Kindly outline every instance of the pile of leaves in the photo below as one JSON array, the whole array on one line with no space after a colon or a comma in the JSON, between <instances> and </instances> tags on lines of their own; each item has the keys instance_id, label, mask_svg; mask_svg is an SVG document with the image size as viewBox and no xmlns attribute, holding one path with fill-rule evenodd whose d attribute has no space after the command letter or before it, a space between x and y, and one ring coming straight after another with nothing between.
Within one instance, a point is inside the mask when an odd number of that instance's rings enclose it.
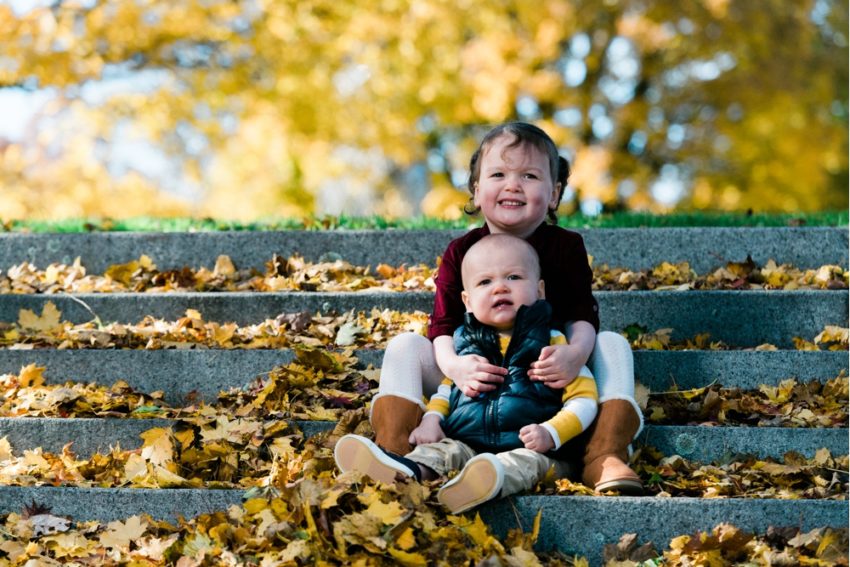
<instances>
[{"instance_id":1,"label":"pile of leaves","mask_svg":"<svg viewBox=\"0 0 850 567\"><path fill-rule=\"evenodd\" d=\"M355 472L340 475L333 470L332 447L341 435L351 431L369 433L365 412L349 412L334 431L304 439L300 433L281 424L258 426L253 420L220 418L199 427L197 421L183 423L171 430L155 429L144 434L145 445L137 451L119 451L77 462L68 448L60 455L47 455L38 450L14 458L5 441L0 442L0 463L4 474L15 467L19 483L88 486L188 487L196 486L249 488L244 506L171 524L137 516L103 525L96 522L75 523L36 508L6 516L0 535L0 549L17 565L31 559L136 561L156 565L184 561L179 565L276 561L348 563L369 559L413 565L478 563L485 560L504 565L587 565L584 559L532 552L540 517L531 533L512 532L500 542L479 518L449 516L435 500L438 483L399 482L389 485L371 482ZM703 466L677 457L663 458L648 449L634 464L652 493L662 496L809 498L846 499L847 458L834 458L822 449L812 460L788 454L781 463L751 459ZM806 534L784 530L757 538L741 532L733 542L728 536L731 526L718 527L711 533L675 538L663 555L665 564L688 565L691 558L726 558L807 557L846 562L846 530L815 530ZM652 545L636 546L633 536L606 550L606 559L661 562ZM568 480L558 480L537 490L543 493L580 494Z\"/></svg>"},{"instance_id":2,"label":"pile of leaves","mask_svg":"<svg viewBox=\"0 0 850 567\"><path fill-rule=\"evenodd\" d=\"M185 316L171 322L147 316L137 323L128 324L116 323L103 324L98 318L82 324L75 324L61 319L61 312L48 300L39 315L28 309L22 309L16 324L0 323L0 347L21 349L36 348L77 349L85 348L160 349L216 348L223 349L281 349L302 346L325 346L369 348L383 348L391 337L404 332L425 333L429 315L419 311L401 312L386 309L326 315L308 312L286 313L253 325L243 325L205 321L201 313L193 309L187 310Z\"/></svg>"},{"instance_id":3,"label":"pile of leaves","mask_svg":"<svg viewBox=\"0 0 850 567\"><path fill-rule=\"evenodd\" d=\"M648 494L663 496L715 498L720 497L790 499L823 499L846 500L848 488L848 455L832 456L827 449L819 449L810 460L795 452L787 452L781 460L769 458L761 459L747 455L733 455L726 460L705 464L688 460L678 455L665 456L651 446L643 446L631 463L644 482Z\"/></svg>"},{"instance_id":4,"label":"pile of leaves","mask_svg":"<svg viewBox=\"0 0 850 567\"><path fill-rule=\"evenodd\" d=\"M101 275L88 274L79 257L71 265L53 263L43 270L28 261L9 267L5 274L0 270L0 293L104 293L127 292L267 292L300 291L343 292L369 290L382 291L433 291L439 258L434 265L398 266L379 264L373 268L353 265L332 253L315 264L296 254L287 258L275 254L265 265L265 270L237 269L229 256L220 255L212 269L206 267L159 270L153 260L145 255L126 263L112 265ZM735 290L758 289L847 289L850 273L837 265L824 265L816 269L800 269L788 264L777 265L772 259L760 267L749 257L743 262L730 262L709 274L698 275L686 261L677 264L663 262L651 269L636 271L604 265L593 268L593 290L685 290L726 289Z\"/></svg>"},{"instance_id":5,"label":"pile of leaves","mask_svg":"<svg viewBox=\"0 0 850 567\"><path fill-rule=\"evenodd\" d=\"M0 348L27 349L39 348L78 349L92 348L161 349L215 348L222 349L281 349L303 346L348 347L382 349L391 337L403 332L426 333L429 315L419 311L402 312L385 309L334 314L311 313L307 311L281 314L274 318L252 325L206 321L198 310L188 309L184 317L170 321L147 316L137 323L104 323L96 316L89 322L77 324L62 320L62 315L53 302L47 301L39 315L28 309L20 309L18 321L14 323L0 322ZM658 350L729 350L734 348L720 341L712 341L709 333L701 333L692 338L672 339L672 327L651 331L634 323L621 332L635 349ZM799 350L848 350L848 328L828 326L811 341L798 337L792 338ZM758 345L754 350L777 350L773 344Z\"/></svg>"},{"instance_id":6,"label":"pile of leaves","mask_svg":"<svg viewBox=\"0 0 850 567\"><path fill-rule=\"evenodd\" d=\"M83 564L177 565L183 567L217 564L236 565L319 564L482 565L588 567L586 558L532 550L540 523L529 534L513 529L499 542L479 517L448 516L435 509L430 488L412 483L374 486L359 484L356 476L344 475L331 484L331 493L322 492L329 487L310 480L286 485L273 497L251 499L229 510L171 523L140 515L109 523L74 522L35 505L0 518L0 550L13 565L77 562ZM603 553L604 565L611 567L638 567L749 564L784 565L848 565L848 529L818 528L805 533L797 528L770 528L763 534L752 534L729 524L720 524L710 531L675 537L661 555L651 541L640 546L634 533L624 535L618 544L607 544Z\"/></svg>"},{"instance_id":7,"label":"pile of leaves","mask_svg":"<svg viewBox=\"0 0 850 567\"><path fill-rule=\"evenodd\" d=\"M687 262L674 263L664 262L649 270L634 271L622 268L610 268L606 265L594 268L594 278L593 289L598 290L721 290L782 289L786 290L807 289L847 289L850 273L836 265L824 265L816 269L799 269L789 264L778 265L771 259L763 266L758 266L749 255L744 262L729 262L708 275L697 275Z\"/></svg>"},{"instance_id":8,"label":"pile of leaves","mask_svg":"<svg viewBox=\"0 0 850 567\"><path fill-rule=\"evenodd\" d=\"M535 554L531 548L538 534L513 531L499 542L477 515L473 518L445 514L436 501L434 488L410 481L383 486L365 482L357 472L334 477L327 473L307 475L291 480L284 458L269 478L266 494L248 499L242 506L233 506L226 512L210 513L172 524L138 516L105 524L94 522L75 523L33 506L19 514L6 515L0 535L0 551L8 557L9 564L23 565L30 561L77 561L82 564L127 563L138 565L177 565L184 567L203 565L354 564L395 563L424 566L433 562L451 565L477 564L485 560L508 565L574 565L572 559L556 554Z\"/></svg>"},{"instance_id":9,"label":"pile of leaves","mask_svg":"<svg viewBox=\"0 0 850 567\"><path fill-rule=\"evenodd\" d=\"M781 460L768 457L763 459L750 455L731 455L724 459L706 463L689 460L679 455L666 456L653 447L646 445L637 450L629 463L643 481L646 494L660 497L807 499L847 500L848 486L848 455L833 456L826 448L819 449L811 459L794 452L787 452ZM593 491L579 482L564 478L541 482L535 489L542 494L583 495L594 496Z\"/></svg>"},{"instance_id":10,"label":"pile of leaves","mask_svg":"<svg viewBox=\"0 0 850 567\"><path fill-rule=\"evenodd\" d=\"M677 339L672 338L674 328L664 328L650 331L645 327L638 324L630 324L621 333L630 343L633 349L648 350L737 350L774 351L778 350L776 346L768 343L762 344L752 348L737 349L721 341L712 340L710 333L699 333L694 336ZM801 337L793 337L792 340L797 350L815 351L824 350L834 351L847 350L850 343L850 328L828 325L810 341Z\"/></svg>"},{"instance_id":11,"label":"pile of leaves","mask_svg":"<svg viewBox=\"0 0 850 567\"><path fill-rule=\"evenodd\" d=\"M264 272L254 269L238 270L228 255L219 256L212 270L205 267L195 270L187 268L160 271L150 257L143 255L137 260L111 266L101 275L88 274L78 256L72 265L53 263L43 270L28 262L9 267L4 276L0 271L0 293L103 293L126 292L254 292L311 291L335 292L358 291L368 289L389 291L434 290L435 269L424 265L393 267L382 263L374 268L355 266L331 254L325 260L317 263L306 262L299 254L286 258L275 255L266 263Z\"/></svg>"},{"instance_id":12,"label":"pile of leaves","mask_svg":"<svg viewBox=\"0 0 850 567\"><path fill-rule=\"evenodd\" d=\"M846 427L848 422L848 378L842 375L823 383L816 381L801 383L794 379L783 380L776 386L760 385L756 391L737 388L725 388L717 384L688 390L673 390L665 392L650 392L645 413L648 422L661 424L714 425L735 425L781 427Z\"/></svg>"},{"instance_id":13,"label":"pile of leaves","mask_svg":"<svg viewBox=\"0 0 850 567\"><path fill-rule=\"evenodd\" d=\"M162 392L143 393L135 390L122 380L110 386L70 381L63 384L47 384L44 376L45 368L30 363L17 374L0 374L0 417L125 417L138 418L157 417L174 418L218 415L296 420L339 421L346 411L366 408L378 387L378 370L362 369L350 350L337 351L299 347L294 350L296 361L275 368L254 378L243 387L219 393L215 402L196 401L191 394L184 404L174 407L164 401ZM658 424L790 427L845 427L848 419L848 377L841 375L825 382L813 381L802 383L792 378L781 381L777 386L761 385L756 389L726 388L719 384L694 389L651 392L640 384L636 390L647 421Z\"/></svg>"},{"instance_id":14,"label":"pile of leaves","mask_svg":"<svg viewBox=\"0 0 850 567\"><path fill-rule=\"evenodd\" d=\"M805 533L797 528L768 528L765 534L758 535L744 531L731 524L718 524L712 531L679 536L672 540L662 556L658 555L652 543L639 545L635 534L625 534L616 545L610 544L606 546L603 557L606 567L655 567L661 565L677 567L736 565L808 565L839 566L848 564L848 529L819 528Z\"/></svg>"},{"instance_id":15,"label":"pile of leaves","mask_svg":"<svg viewBox=\"0 0 850 567\"><path fill-rule=\"evenodd\" d=\"M271 476L285 475L291 482L306 474L332 475L334 467L331 449L338 435L353 432L372 436L366 406L355 409L325 409L314 402L292 404L301 391L313 389L304 396L336 401L335 392L325 393L314 383L307 386L282 380L269 380L260 387L225 397L224 402L216 405L182 409L170 427L155 427L142 434L143 445L138 449L127 451L115 446L108 454L96 454L87 459L77 459L70 444L59 454L52 454L37 448L16 456L7 440L0 441L0 483L20 485L66 485L99 487L179 488L183 487L246 488L267 486ZM729 496L768 497L846 498L847 456L833 457L821 450L813 460L786 454L786 467L770 460L758 460L744 455L720 464L691 463L676 456L665 457L650 448L644 448L638 453L634 464L647 485L668 496L718 495ZM291 417L339 417L332 433L319 433L306 439ZM566 480L544 479L538 490L590 494L589 489ZM311 379L296 369L285 376L303 380Z\"/></svg>"},{"instance_id":16,"label":"pile of leaves","mask_svg":"<svg viewBox=\"0 0 850 567\"><path fill-rule=\"evenodd\" d=\"M357 359L348 351L332 351L321 349L296 348L294 362L276 367L252 380L243 387L221 392L215 402L208 404L190 398L185 406L171 407L163 398L163 392L142 393L132 389L125 381L117 381L111 387L93 383L68 382L61 384L47 384L44 375L46 368L31 364L23 367L19 373L0 375L0 417L117 417L214 418L219 415L258 418L338 421L346 410L365 408L378 387L378 371L371 369L356 369Z\"/></svg>"}]
</instances>

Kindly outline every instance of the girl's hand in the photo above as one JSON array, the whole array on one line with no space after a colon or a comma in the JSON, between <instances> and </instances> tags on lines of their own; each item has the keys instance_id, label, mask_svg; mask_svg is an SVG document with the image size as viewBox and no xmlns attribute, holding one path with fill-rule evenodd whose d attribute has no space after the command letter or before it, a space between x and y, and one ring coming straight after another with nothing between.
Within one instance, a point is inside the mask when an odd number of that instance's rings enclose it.
<instances>
[{"instance_id":1,"label":"girl's hand","mask_svg":"<svg viewBox=\"0 0 850 567\"><path fill-rule=\"evenodd\" d=\"M504 377L507 373L507 369L490 363L484 357L477 355L465 355L463 356L456 356L447 375L464 394L469 397L475 397L481 393L487 392L496 389L497 385L504 381Z\"/></svg>"},{"instance_id":2,"label":"girl's hand","mask_svg":"<svg viewBox=\"0 0 850 567\"><path fill-rule=\"evenodd\" d=\"M411 433L409 437L409 442L413 445L418 445L428 443L435 443L446 437L440 425L441 418L434 414L424 416L419 424Z\"/></svg>"},{"instance_id":3,"label":"girl's hand","mask_svg":"<svg viewBox=\"0 0 850 567\"><path fill-rule=\"evenodd\" d=\"M531 380L544 382L548 386L552 388L563 388L573 381L577 376L586 360L581 349L574 345L563 345L550 345L543 348L537 361L531 364L528 375Z\"/></svg>"},{"instance_id":4,"label":"girl's hand","mask_svg":"<svg viewBox=\"0 0 850 567\"><path fill-rule=\"evenodd\" d=\"M525 448L540 453L544 453L554 448L555 445L550 433L543 426L536 424L529 424L520 429L519 434L519 438L524 444Z\"/></svg>"}]
</instances>

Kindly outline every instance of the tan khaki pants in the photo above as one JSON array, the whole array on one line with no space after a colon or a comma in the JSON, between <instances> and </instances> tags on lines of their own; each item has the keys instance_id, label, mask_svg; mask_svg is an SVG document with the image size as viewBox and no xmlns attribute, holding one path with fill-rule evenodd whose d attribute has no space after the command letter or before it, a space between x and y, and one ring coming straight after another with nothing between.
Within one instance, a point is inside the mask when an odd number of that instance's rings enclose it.
<instances>
[{"instance_id":1,"label":"tan khaki pants","mask_svg":"<svg viewBox=\"0 0 850 567\"><path fill-rule=\"evenodd\" d=\"M504 467L504 483L499 497L504 497L533 488L546 474L550 468L554 466L556 478L566 478L570 472L568 465L537 452L523 448L494 454ZM447 475L451 470L461 470L471 458L478 454L463 442L446 438L439 442L420 445L405 456L410 459L431 469L438 474Z\"/></svg>"}]
</instances>

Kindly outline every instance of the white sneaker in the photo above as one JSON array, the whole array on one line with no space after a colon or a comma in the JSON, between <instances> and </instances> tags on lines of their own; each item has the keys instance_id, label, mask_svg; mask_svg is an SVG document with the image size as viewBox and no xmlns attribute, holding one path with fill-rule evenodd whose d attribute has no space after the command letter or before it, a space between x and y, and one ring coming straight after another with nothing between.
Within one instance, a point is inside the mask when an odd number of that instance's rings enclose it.
<instances>
[{"instance_id":1,"label":"white sneaker","mask_svg":"<svg viewBox=\"0 0 850 567\"><path fill-rule=\"evenodd\" d=\"M455 514L464 512L498 496L501 491L504 481L504 470L502 464L494 454L484 453L471 458L457 476L441 487L437 495L438 501Z\"/></svg>"},{"instance_id":2,"label":"white sneaker","mask_svg":"<svg viewBox=\"0 0 850 567\"><path fill-rule=\"evenodd\" d=\"M369 439L358 435L348 434L339 439L334 449L334 459L339 469L343 472L354 470L358 471L375 480L388 484L393 483L399 474L405 477L413 477L418 479L418 465L408 459L385 451Z\"/></svg>"}]
</instances>

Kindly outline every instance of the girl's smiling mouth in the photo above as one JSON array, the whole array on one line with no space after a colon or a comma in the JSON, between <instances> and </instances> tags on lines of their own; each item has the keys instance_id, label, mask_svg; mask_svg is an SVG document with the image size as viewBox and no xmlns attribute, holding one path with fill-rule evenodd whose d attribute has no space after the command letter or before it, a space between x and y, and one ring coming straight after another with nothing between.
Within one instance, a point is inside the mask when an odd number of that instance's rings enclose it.
<instances>
[{"instance_id":1,"label":"girl's smiling mouth","mask_svg":"<svg viewBox=\"0 0 850 567\"><path fill-rule=\"evenodd\" d=\"M501 206L515 207L524 206L525 204L526 203L514 200L505 200L497 202Z\"/></svg>"}]
</instances>

